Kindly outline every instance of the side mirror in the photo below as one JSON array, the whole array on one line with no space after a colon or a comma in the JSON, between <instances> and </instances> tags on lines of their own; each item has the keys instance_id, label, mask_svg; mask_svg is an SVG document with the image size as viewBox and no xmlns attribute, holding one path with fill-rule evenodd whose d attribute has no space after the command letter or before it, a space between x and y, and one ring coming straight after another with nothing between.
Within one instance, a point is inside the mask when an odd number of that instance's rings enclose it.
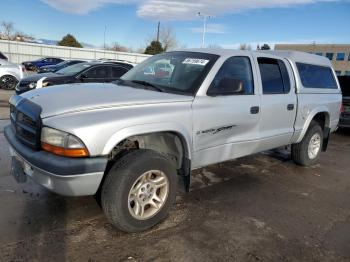
<instances>
[{"instance_id":1,"label":"side mirror","mask_svg":"<svg viewBox=\"0 0 350 262\"><path fill-rule=\"evenodd\" d=\"M208 93L206 93L210 96L227 95L242 94L245 92L244 84L242 80L230 78L225 78L221 79L217 87L215 88L209 88Z\"/></svg>"},{"instance_id":2,"label":"side mirror","mask_svg":"<svg viewBox=\"0 0 350 262\"><path fill-rule=\"evenodd\" d=\"M82 80L86 79L87 78L89 77L87 75L83 73L84 74L79 75L79 79Z\"/></svg>"}]
</instances>

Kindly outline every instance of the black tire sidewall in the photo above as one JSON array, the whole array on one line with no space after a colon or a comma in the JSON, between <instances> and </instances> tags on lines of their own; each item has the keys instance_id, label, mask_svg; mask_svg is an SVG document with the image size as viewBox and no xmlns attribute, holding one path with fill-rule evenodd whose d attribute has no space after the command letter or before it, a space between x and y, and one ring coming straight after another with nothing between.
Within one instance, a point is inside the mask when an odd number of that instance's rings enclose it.
<instances>
[{"instance_id":1,"label":"black tire sidewall","mask_svg":"<svg viewBox=\"0 0 350 262\"><path fill-rule=\"evenodd\" d=\"M128 154L115 163L107 175L106 179L102 187L102 195L101 193L102 206L109 220L120 229L129 232L136 232L145 230L157 224L164 219L165 219L176 198L177 176L176 169L171 162L167 160L165 156L150 150L138 150ZM150 218L146 220L139 220L135 218L130 214L128 206L128 198L130 189L140 175L151 170L160 170L166 175L169 182L169 192L166 201L160 211Z\"/></svg>"},{"instance_id":2,"label":"black tire sidewall","mask_svg":"<svg viewBox=\"0 0 350 262\"><path fill-rule=\"evenodd\" d=\"M1 88L3 88L5 90L14 90L18 82L17 78L11 75L5 75L0 78L0 82ZM7 84L5 85L2 84L2 79L6 77L8 78L12 78L15 83L16 83L13 87L9 88Z\"/></svg>"}]
</instances>

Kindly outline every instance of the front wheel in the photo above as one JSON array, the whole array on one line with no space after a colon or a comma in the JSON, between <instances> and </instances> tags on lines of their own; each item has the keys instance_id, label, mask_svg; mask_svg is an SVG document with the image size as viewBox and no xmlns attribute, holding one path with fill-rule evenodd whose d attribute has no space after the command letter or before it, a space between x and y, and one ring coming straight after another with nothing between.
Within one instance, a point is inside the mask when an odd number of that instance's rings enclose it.
<instances>
[{"instance_id":1,"label":"front wheel","mask_svg":"<svg viewBox=\"0 0 350 262\"><path fill-rule=\"evenodd\" d=\"M101 199L102 207L108 219L113 225L122 230L128 232L139 232L150 228L164 219L175 201L177 181L177 174L176 169L166 157L152 150L137 150L131 152L120 159L115 163L109 172L102 186Z\"/></svg>"},{"instance_id":2,"label":"front wheel","mask_svg":"<svg viewBox=\"0 0 350 262\"><path fill-rule=\"evenodd\" d=\"M14 76L10 75L5 75L0 78L0 87L6 90L14 90L18 82L18 81Z\"/></svg>"},{"instance_id":3,"label":"front wheel","mask_svg":"<svg viewBox=\"0 0 350 262\"><path fill-rule=\"evenodd\" d=\"M318 161L320 153L322 149L323 141L323 131L320 125L316 121L312 121L302 141L296 144L292 144L291 149L291 153L293 161L298 164L304 166L308 166L316 164Z\"/></svg>"}]
</instances>

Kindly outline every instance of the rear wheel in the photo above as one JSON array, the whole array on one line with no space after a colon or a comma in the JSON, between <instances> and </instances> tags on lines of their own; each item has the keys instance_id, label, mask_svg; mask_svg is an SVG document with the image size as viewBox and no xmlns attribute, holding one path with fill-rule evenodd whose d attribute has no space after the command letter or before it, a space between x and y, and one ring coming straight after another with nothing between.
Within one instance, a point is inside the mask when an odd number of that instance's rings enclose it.
<instances>
[{"instance_id":1,"label":"rear wheel","mask_svg":"<svg viewBox=\"0 0 350 262\"><path fill-rule=\"evenodd\" d=\"M14 76L10 75L5 75L0 78L0 87L6 90L14 90L18 82L18 81Z\"/></svg>"},{"instance_id":2,"label":"rear wheel","mask_svg":"<svg viewBox=\"0 0 350 262\"><path fill-rule=\"evenodd\" d=\"M112 224L123 231L130 232L136 232L148 229L163 220L167 215L175 200L176 194L177 175L176 169L166 157L152 150L136 150L124 156L115 163L109 172L102 186L101 199L102 207L107 217Z\"/></svg>"},{"instance_id":3,"label":"rear wheel","mask_svg":"<svg viewBox=\"0 0 350 262\"><path fill-rule=\"evenodd\" d=\"M321 126L316 121L312 121L302 141L296 144L292 144L291 151L292 158L294 162L300 165L304 166L308 166L313 165L317 163L319 158L323 143L323 132Z\"/></svg>"}]
</instances>

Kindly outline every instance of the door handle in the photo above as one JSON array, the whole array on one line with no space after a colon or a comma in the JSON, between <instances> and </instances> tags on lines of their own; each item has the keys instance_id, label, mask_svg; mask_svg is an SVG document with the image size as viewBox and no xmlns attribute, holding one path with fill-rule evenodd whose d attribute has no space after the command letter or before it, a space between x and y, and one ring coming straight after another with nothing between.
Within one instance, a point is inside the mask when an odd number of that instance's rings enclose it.
<instances>
[{"instance_id":1,"label":"door handle","mask_svg":"<svg viewBox=\"0 0 350 262\"><path fill-rule=\"evenodd\" d=\"M253 106L250 108L250 112L251 114L255 114L259 113L259 106Z\"/></svg>"},{"instance_id":2,"label":"door handle","mask_svg":"<svg viewBox=\"0 0 350 262\"><path fill-rule=\"evenodd\" d=\"M288 104L287 106L287 110L291 111L292 110L294 109L294 104Z\"/></svg>"}]
</instances>

